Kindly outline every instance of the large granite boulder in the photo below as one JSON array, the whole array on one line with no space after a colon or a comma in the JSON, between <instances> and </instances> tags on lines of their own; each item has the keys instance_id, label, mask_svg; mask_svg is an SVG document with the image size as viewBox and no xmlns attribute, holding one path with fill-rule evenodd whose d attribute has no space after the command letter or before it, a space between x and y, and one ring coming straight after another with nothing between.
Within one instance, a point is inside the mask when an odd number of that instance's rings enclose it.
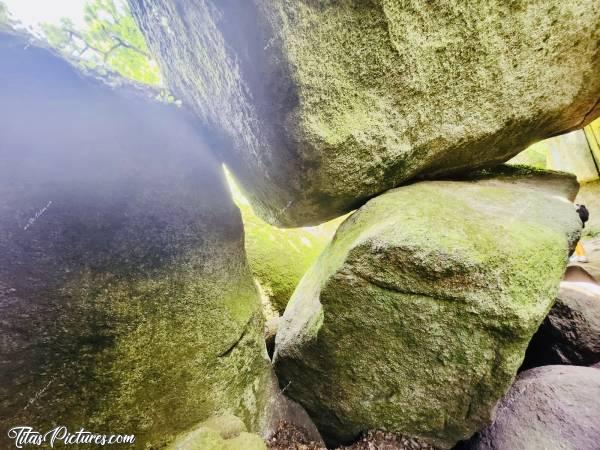
<instances>
[{"instance_id":1,"label":"large granite boulder","mask_svg":"<svg viewBox=\"0 0 600 450\"><path fill-rule=\"evenodd\" d=\"M167 448L167 450L267 450L266 445L261 437L255 434L248 433L243 421L235 416L229 415L214 416L201 423L192 430L182 434L175 439Z\"/></svg>"},{"instance_id":2,"label":"large granite boulder","mask_svg":"<svg viewBox=\"0 0 600 450\"><path fill-rule=\"evenodd\" d=\"M591 365L600 362L600 286L596 284L583 282L561 282L557 300L530 343L524 363L524 368L556 364Z\"/></svg>"},{"instance_id":3,"label":"large granite boulder","mask_svg":"<svg viewBox=\"0 0 600 450\"><path fill-rule=\"evenodd\" d=\"M135 434L137 448L157 447L215 413L228 412L238 415L253 432L261 427L262 413L272 381L264 343L260 303L244 253L243 230L239 210L233 205L219 162L212 157L182 111L154 103L124 88L119 92L81 74L74 67L48 51L11 35L0 34L0 264L0 447L9 448L7 429L27 425L42 433L57 425L100 433Z\"/></svg>"},{"instance_id":4,"label":"large granite boulder","mask_svg":"<svg viewBox=\"0 0 600 450\"><path fill-rule=\"evenodd\" d=\"M516 381L498 406L493 424L475 437L467 448L477 450L597 450L600 442L600 429L598 422L600 412L600 370L592 368L567 366L545 366L521 373Z\"/></svg>"},{"instance_id":5,"label":"large granite boulder","mask_svg":"<svg viewBox=\"0 0 600 450\"><path fill-rule=\"evenodd\" d=\"M304 274L315 261L332 237L343 218L339 218L315 227L295 228L278 228L266 223L255 214L247 199L241 193L234 182L230 177L229 182L232 192L234 201L241 211L245 234L245 247L249 265L254 275L270 305L278 314L282 314L298 283Z\"/></svg>"},{"instance_id":6,"label":"large granite boulder","mask_svg":"<svg viewBox=\"0 0 600 450\"><path fill-rule=\"evenodd\" d=\"M293 226L319 223L358 207L371 197L417 176L429 177L491 165L508 160L535 141L580 127L600 114L600 52L600 6L596 0L438 2L383 0L316 1L312 0L128 0L169 87L220 135L227 161L260 216L274 224Z\"/></svg>"},{"instance_id":7,"label":"large granite boulder","mask_svg":"<svg viewBox=\"0 0 600 450\"><path fill-rule=\"evenodd\" d=\"M473 177L472 181L427 181L395 189L371 200L342 223L329 246L299 284L285 312L276 339L274 362L281 386L286 386L286 394L303 404L330 445L350 440L364 430L380 428L426 439L444 449L487 425L494 406L510 385L522 361L527 344L552 305L567 262L568 250L577 239L582 226L573 205L563 194L573 189L555 189L559 175L546 176L516 169L513 175ZM563 186L577 186L573 176L562 175Z\"/></svg>"}]
</instances>

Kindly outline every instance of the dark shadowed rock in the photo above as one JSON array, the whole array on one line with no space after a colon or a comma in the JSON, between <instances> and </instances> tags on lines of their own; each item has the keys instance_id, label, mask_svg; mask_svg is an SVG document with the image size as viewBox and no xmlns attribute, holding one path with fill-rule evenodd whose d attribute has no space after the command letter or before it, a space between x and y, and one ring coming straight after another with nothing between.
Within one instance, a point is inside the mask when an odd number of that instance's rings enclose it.
<instances>
[{"instance_id":1,"label":"dark shadowed rock","mask_svg":"<svg viewBox=\"0 0 600 450\"><path fill-rule=\"evenodd\" d=\"M569 366L547 366L529 370L520 374L516 381L497 407L493 424L475 437L468 448L476 450L598 450L600 441L600 428L597 421L600 416L600 371L592 368Z\"/></svg>"},{"instance_id":2,"label":"dark shadowed rock","mask_svg":"<svg viewBox=\"0 0 600 450\"><path fill-rule=\"evenodd\" d=\"M170 88L222 137L226 159L258 212L265 220L285 227L319 223L352 210L370 198L417 176L434 176L497 164L507 160L535 141L585 125L600 113L600 55L598 50L600 10L597 0L452 1L442 2L379 0L310 1L306 0L128 0Z\"/></svg>"},{"instance_id":3,"label":"dark shadowed rock","mask_svg":"<svg viewBox=\"0 0 600 450\"><path fill-rule=\"evenodd\" d=\"M268 319L265 324L265 340L268 353L270 357L273 355L275 344L275 339L277 331L281 318L280 316L275 316Z\"/></svg>"},{"instance_id":4,"label":"dark shadowed rock","mask_svg":"<svg viewBox=\"0 0 600 450\"><path fill-rule=\"evenodd\" d=\"M285 389L280 391L277 386L277 380L273 378L273 388L269 397L268 412L264 434L267 440L271 439L279 430L283 424L290 425L302 431L307 440L315 443L320 446L325 447L325 444L316 426L305 410L301 405L287 397L284 393Z\"/></svg>"},{"instance_id":5,"label":"dark shadowed rock","mask_svg":"<svg viewBox=\"0 0 600 450\"><path fill-rule=\"evenodd\" d=\"M395 189L371 200L345 220L317 262L303 278L286 309L276 337L274 362L281 386L286 386L286 394L304 406L329 444L352 441L364 430L382 429L424 439L446 449L489 423L494 406L508 389L522 361L527 344L552 305L567 262L568 249L578 238L581 225L572 203L563 194L566 189L549 189L538 172L516 172L513 176L482 174L471 181L426 181ZM574 184L574 178L563 174L563 184Z\"/></svg>"},{"instance_id":6,"label":"dark shadowed rock","mask_svg":"<svg viewBox=\"0 0 600 450\"><path fill-rule=\"evenodd\" d=\"M556 364L590 365L600 362L600 288L597 284L577 282L562 282L556 302L530 343L523 366L527 368Z\"/></svg>"},{"instance_id":7,"label":"dark shadowed rock","mask_svg":"<svg viewBox=\"0 0 600 450\"><path fill-rule=\"evenodd\" d=\"M0 447L8 448L7 429L24 424L43 431L60 424L75 432L82 427L92 432L136 434L136 448L157 447L220 410L237 414L251 431L260 429L270 380L259 301L245 257L240 213L231 200L218 160L213 158L183 112L125 92L117 92L83 75L52 53L8 34L0 34L0 377Z\"/></svg>"}]
</instances>

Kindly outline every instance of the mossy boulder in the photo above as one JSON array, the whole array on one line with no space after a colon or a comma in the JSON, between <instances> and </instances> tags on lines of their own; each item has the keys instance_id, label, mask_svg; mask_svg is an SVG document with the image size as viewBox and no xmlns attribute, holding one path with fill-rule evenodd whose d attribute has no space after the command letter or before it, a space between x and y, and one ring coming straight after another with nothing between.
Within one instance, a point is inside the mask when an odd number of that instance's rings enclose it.
<instances>
[{"instance_id":1,"label":"mossy boulder","mask_svg":"<svg viewBox=\"0 0 600 450\"><path fill-rule=\"evenodd\" d=\"M296 287L305 273L316 260L332 237L340 221L336 220L314 227L306 228L284 229L273 227L256 216L249 205L241 208L245 232L245 246L250 268L275 310L282 314Z\"/></svg>"},{"instance_id":2,"label":"mossy boulder","mask_svg":"<svg viewBox=\"0 0 600 450\"><path fill-rule=\"evenodd\" d=\"M248 433L243 421L236 417L231 415L226 415L222 416L214 416L205 421L192 430L177 437L173 443L168 446L167 450L266 450L267 448L262 438L255 434Z\"/></svg>"},{"instance_id":3,"label":"mossy boulder","mask_svg":"<svg viewBox=\"0 0 600 450\"><path fill-rule=\"evenodd\" d=\"M331 239L342 219L336 219L318 226L301 228L285 229L275 227L267 223L255 214L249 202L243 195L232 177L228 177L229 184L232 191L234 201L241 211L245 234L245 247L250 267L253 273L269 303L277 313L282 314L298 283L307 270L316 260L322 251Z\"/></svg>"},{"instance_id":4,"label":"mossy boulder","mask_svg":"<svg viewBox=\"0 0 600 450\"><path fill-rule=\"evenodd\" d=\"M494 406L512 382L529 341L553 303L566 265L569 249L578 238L581 225L572 203L563 194L571 189L549 189L539 172L505 169L502 175L480 174L467 181L429 181L398 188L371 200L341 224L334 238L298 286L284 314L276 339L274 362L281 386L286 386L286 394L303 405L330 445L354 439L362 431L381 428L424 439L446 449L488 424ZM564 186L577 186L574 176L562 175Z\"/></svg>"},{"instance_id":5,"label":"mossy boulder","mask_svg":"<svg viewBox=\"0 0 600 450\"><path fill-rule=\"evenodd\" d=\"M153 102L129 89L114 90L78 72L74 67L51 52L10 35L0 33L0 137L0 361L0 447L9 448L7 429L25 425L44 432L57 425L100 433L135 434L137 448L159 447L181 432L216 413L230 412L240 417L250 431L260 430L272 382L263 336L263 322L259 299L245 255L241 215L231 199L219 159L215 159L183 111Z\"/></svg>"},{"instance_id":6,"label":"mossy boulder","mask_svg":"<svg viewBox=\"0 0 600 450\"><path fill-rule=\"evenodd\" d=\"M429 177L497 164L507 160L534 142L584 125L600 114L600 51L600 7L596 0L446 1L349 0L333 1L295 0L170 0L166 1L128 0L169 87L209 125L220 140L225 157L258 214L271 223L287 226L313 225L344 214L382 192L419 176Z\"/></svg>"}]
</instances>

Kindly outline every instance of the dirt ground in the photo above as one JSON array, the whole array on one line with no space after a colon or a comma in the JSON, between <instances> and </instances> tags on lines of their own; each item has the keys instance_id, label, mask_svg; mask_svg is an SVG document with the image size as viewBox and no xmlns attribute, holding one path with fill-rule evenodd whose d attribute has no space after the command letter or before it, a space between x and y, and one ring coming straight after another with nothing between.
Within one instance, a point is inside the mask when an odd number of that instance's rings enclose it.
<instances>
[{"instance_id":1,"label":"dirt ground","mask_svg":"<svg viewBox=\"0 0 600 450\"><path fill-rule=\"evenodd\" d=\"M415 439L405 437L399 434L376 430L377 431L370 431L356 442L348 446L339 447L335 450L436 450L436 448L424 443L420 442ZM326 450L325 448L307 439L303 430L286 422L281 422L274 436L267 443L268 450Z\"/></svg>"}]
</instances>

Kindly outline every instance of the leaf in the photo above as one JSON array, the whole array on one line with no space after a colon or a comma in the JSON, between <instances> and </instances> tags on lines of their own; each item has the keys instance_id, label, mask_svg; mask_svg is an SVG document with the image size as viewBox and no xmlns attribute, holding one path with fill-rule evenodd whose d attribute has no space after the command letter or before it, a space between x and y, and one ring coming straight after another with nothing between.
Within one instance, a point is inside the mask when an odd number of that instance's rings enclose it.
<instances>
[{"instance_id":1,"label":"leaf","mask_svg":"<svg viewBox=\"0 0 600 450\"><path fill-rule=\"evenodd\" d=\"M78 30L70 20L63 18L58 25L48 24L42 24L42 31L50 44L87 67L94 67L103 66L118 73L124 77L140 82L152 85L160 85L161 79L157 64L152 59L149 54L146 43L133 18L127 4L122 0L88 0L84 8L84 15L85 27Z\"/></svg>"}]
</instances>

